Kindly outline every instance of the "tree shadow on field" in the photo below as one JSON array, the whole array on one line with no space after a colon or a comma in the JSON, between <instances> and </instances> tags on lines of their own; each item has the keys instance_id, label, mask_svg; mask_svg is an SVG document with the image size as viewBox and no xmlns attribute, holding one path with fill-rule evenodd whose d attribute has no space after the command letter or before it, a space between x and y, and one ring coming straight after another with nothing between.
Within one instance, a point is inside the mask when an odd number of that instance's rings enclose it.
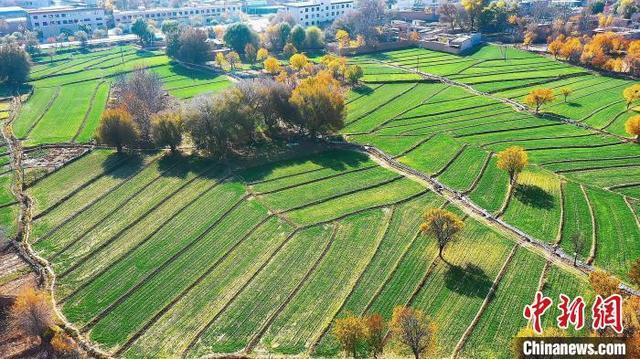
<instances>
[{"instance_id":1,"label":"tree shadow on field","mask_svg":"<svg viewBox=\"0 0 640 359\"><path fill-rule=\"evenodd\" d=\"M362 85L355 87L351 90L354 92L360 95L368 95L373 93L374 91L375 90L366 85Z\"/></svg>"},{"instance_id":2,"label":"tree shadow on field","mask_svg":"<svg viewBox=\"0 0 640 359\"><path fill-rule=\"evenodd\" d=\"M484 298L488 293L493 283L492 281L481 268L476 265L469 263L467 263L463 266L448 264L448 268L445 274L445 286L449 289L455 292L468 297L473 297Z\"/></svg>"},{"instance_id":3,"label":"tree shadow on field","mask_svg":"<svg viewBox=\"0 0 640 359\"><path fill-rule=\"evenodd\" d=\"M170 69L173 74L186 77L190 79L197 80L213 80L223 75L203 70L195 69L190 69L172 61L169 65Z\"/></svg>"},{"instance_id":4,"label":"tree shadow on field","mask_svg":"<svg viewBox=\"0 0 640 359\"><path fill-rule=\"evenodd\" d=\"M186 178L189 172L196 171L200 168L205 159L194 156L186 155L180 152L173 153L172 151L163 155L158 161L158 169L163 177L167 177Z\"/></svg>"},{"instance_id":5,"label":"tree shadow on field","mask_svg":"<svg viewBox=\"0 0 640 359\"><path fill-rule=\"evenodd\" d=\"M541 188L537 186L533 185L527 185L519 184L516 188L514 194L515 198L524 204L531 207L543 209L548 210L553 208L555 204L555 198L550 194Z\"/></svg>"},{"instance_id":6,"label":"tree shadow on field","mask_svg":"<svg viewBox=\"0 0 640 359\"><path fill-rule=\"evenodd\" d=\"M116 178L126 178L132 175L140 169L143 165L144 160L143 155L136 153L120 153L114 152L108 156L106 160L102 162L103 169L107 175Z\"/></svg>"},{"instance_id":7,"label":"tree shadow on field","mask_svg":"<svg viewBox=\"0 0 640 359\"><path fill-rule=\"evenodd\" d=\"M333 149L335 150L328 150L318 153L303 154L294 158L269 163L255 167L248 168L240 173L240 177L246 182L255 182L264 179L278 169L297 165L301 165L309 162L318 165L308 170L302 170L290 174L302 173L326 168L336 171L345 171L357 167L366 162L370 161L367 155L354 151ZM299 149L292 149L293 154Z\"/></svg>"},{"instance_id":8,"label":"tree shadow on field","mask_svg":"<svg viewBox=\"0 0 640 359\"><path fill-rule=\"evenodd\" d=\"M581 107L583 106L579 103L574 102L570 101L567 101L568 106L571 107Z\"/></svg>"}]
</instances>

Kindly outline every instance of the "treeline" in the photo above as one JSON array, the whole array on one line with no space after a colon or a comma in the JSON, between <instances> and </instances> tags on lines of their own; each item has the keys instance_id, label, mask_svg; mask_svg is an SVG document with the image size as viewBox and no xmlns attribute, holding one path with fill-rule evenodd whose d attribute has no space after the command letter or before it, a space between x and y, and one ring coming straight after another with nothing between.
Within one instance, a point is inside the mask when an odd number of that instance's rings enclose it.
<instances>
[{"instance_id":1,"label":"treeline","mask_svg":"<svg viewBox=\"0 0 640 359\"><path fill-rule=\"evenodd\" d=\"M330 66L323 64L313 65L309 63L296 72L280 71L276 78L260 79L242 81L218 94L201 95L183 105L173 100L162 90L162 84L156 74L141 67L117 81L114 92L115 99L103 115L97 130L97 142L116 147L121 152L124 148L169 147L175 151L179 145L185 141L192 144L203 153L218 158L226 158L231 154L242 155L264 141L304 138L313 139L335 133L344 126L345 110L345 97L343 85L336 77Z\"/></svg>"},{"instance_id":2,"label":"treeline","mask_svg":"<svg viewBox=\"0 0 640 359\"><path fill-rule=\"evenodd\" d=\"M388 324L380 314L374 314L362 317L350 315L335 320L332 333L346 355L354 358L371 356L375 358L381 358L388 344L401 355L408 354L413 355L417 359L434 353L436 346L436 341L435 337L436 327L421 310L398 306L393 311L391 320Z\"/></svg>"},{"instance_id":3,"label":"treeline","mask_svg":"<svg viewBox=\"0 0 640 359\"><path fill-rule=\"evenodd\" d=\"M548 48L548 52L557 58L561 58L569 62L614 72L626 72L636 76L640 76L640 40L629 40L625 39L621 36L611 32L601 33L591 37L587 36L566 36L561 34L549 41Z\"/></svg>"}]
</instances>

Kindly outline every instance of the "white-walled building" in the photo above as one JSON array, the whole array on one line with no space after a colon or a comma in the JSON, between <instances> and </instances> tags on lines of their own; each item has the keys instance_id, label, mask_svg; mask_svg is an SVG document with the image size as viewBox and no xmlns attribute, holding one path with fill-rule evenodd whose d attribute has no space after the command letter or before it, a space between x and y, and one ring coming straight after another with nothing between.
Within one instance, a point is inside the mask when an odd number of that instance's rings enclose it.
<instances>
[{"instance_id":1,"label":"white-walled building","mask_svg":"<svg viewBox=\"0 0 640 359\"><path fill-rule=\"evenodd\" d=\"M113 17L117 26L121 24L128 28L137 18L141 18L146 21L153 20L159 24L165 20L169 20L186 21L193 17L198 16L204 18L220 16L225 13L236 14L241 12L241 3L230 2L228 3L218 3L193 7L167 8L159 8L135 10L130 10L124 11L114 10Z\"/></svg>"},{"instance_id":2,"label":"white-walled building","mask_svg":"<svg viewBox=\"0 0 640 359\"><path fill-rule=\"evenodd\" d=\"M305 26L317 25L331 22L349 10L353 8L354 4L354 0L314 0L316 1L295 2L282 4L285 8L281 11L285 11L291 14L298 24Z\"/></svg>"},{"instance_id":3,"label":"white-walled building","mask_svg":"<svg viewBox=\"0 0 640 359\"><path fill-rule=\"evenodd\" d=\"M100 8L85 8L63 7L50 7L46 8L27 10L27 25L30 30L41 33L43 38L54 37L64 31L72 33L81 30L83 25L93 30L102 29L106 28L106 19L104 9Z\"/></svg>"}]
</instances>

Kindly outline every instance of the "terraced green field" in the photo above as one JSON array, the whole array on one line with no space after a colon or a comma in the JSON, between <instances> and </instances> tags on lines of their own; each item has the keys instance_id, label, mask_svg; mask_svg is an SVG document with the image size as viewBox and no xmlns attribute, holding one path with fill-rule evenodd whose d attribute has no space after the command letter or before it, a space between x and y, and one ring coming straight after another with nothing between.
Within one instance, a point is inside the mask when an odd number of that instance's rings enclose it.
<instances>
[{"instance_id":1,"label":"terraced green field","mask_svg":"<svg viewBox=\"0 0 640 359\"><path fill-rule=\"evenodd\" d=\"M361 315L379 313L388 320L396 305L420 308L436 323L437 356L449 357L457 346L463 357L510 357L511 338L527 324L521 313L539 288L557 302L559 293L592 297L584 274L518 244L514 237L470 210L457 207L415 178L382 166L364 153L345 149L330 149L244 168L230 167L196 156L155 153L117 155L109 150L95 150L28 185L35 204L31 244L56 272L55 298L63 314L102 349L121 357L200 357L208 354L243 353L339 357L339 346L331 333L334 320L350 313ZM640 256L640 236L637 162L640 148L620 137L617 89L626 81L606 81L583 70L523 51L486 46L466 58L417 48L360 56L349 60L364 66L365 84L349 92L344 136L351 142L375 146L408 167L457 191L456 195L531 236L572 254L571 236L581 232L588 244L579 257L626 280L631 262ZM162 77L168 91L180 98L226 86L226 79L179 68L161 55L124 48L75 56L68 62L61 53L52 64L40 63L33 73L34 92L24 105L14 129L28 143L88 141L114 74L144 62ZM519 99L541 83L551 87L574 86L573 105L558 99L543 111L586 123L586 127L517 110L499 99ZM464 217L464 229L439 259L435 239L418 232L422 213L427 207L444 207ZM508 176L497 167L495 153L513 144L526 148L531 161L508 198ZM57 102L78 108L65 127L50 132ZM463 87L425 78L414 70L445 76L492 95L475 94ZM78 101L76 91L95 94L93 102Z\"/></svg>"},{"instance_id":2,"label":"terraced green field","mask_svg":"<svg viewBox=\"0 0 640 359\"><path fill-rule=\"evenodd\" d=\"M29 84L33 91L23 106L14 124L14 133L28 145L35 145L45 143L74 142L85 143L92 140L101 115L107 103L112 82L119 76L141 66L156 72L161 78L168 93L179 99L185 99L204 93L220 91L231 83L225 76L204 70L188 68L173 62L160 52L141 51L129 46L122 46L83 53L78 51L59 54L52 59L45 56L35 58L35 64Z\"/></svg>"},{"instance_id":3,"label":"terraced green field","mask_svg":"<svg viewBox=\"0 0 640 359\"><path fill-rule=\"evenodd\" d=\"M447 202L419 184L380 167L358 152L336 150L233 172L199 158L158 154L140 155L117 155L98 149L34 183L30 190L38 206L34 227L33 247L51 262L58 275L55 294L65 316L107 350L126 357L187 355L193 357L212 352L227 353L245 349L287 354L309 352L335 356L339 350L330 332L333 319L348 313L381 313L388 318L395 305L419 306L443 323L438 336L440 352L449 353L472 319L514 241L470 218L460 239L446 251L447 263L436 259L435 241L418 233L421 211L428 206L441 207ZM448 304L460 309L454 321Z\"/></svg>"}]
</instances>

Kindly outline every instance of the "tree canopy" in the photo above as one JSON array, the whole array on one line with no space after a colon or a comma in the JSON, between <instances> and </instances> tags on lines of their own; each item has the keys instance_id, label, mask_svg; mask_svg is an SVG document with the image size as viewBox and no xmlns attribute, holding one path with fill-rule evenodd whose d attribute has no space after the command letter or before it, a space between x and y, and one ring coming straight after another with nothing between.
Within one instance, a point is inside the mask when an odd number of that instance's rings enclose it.
<instances>
[{"instance_id":1,"label":"tree canopy","mask_svg":"<svg viewBox=\"0 0 640 359\"><path fill-rule=\"evenodd\" d=\"M6 43L1 45L0 46L0 81L14 87L19 85L27 81L31 67L31 60L29 54L21 47L15 43Z\"/></svg>"},{"instance_id":2,"label":"tree canopy","mask_svg":"<svg viewBox=\"0 0 640 359\"><path fill-rule=\"evenodd\" d=\"M256 47L258 43L258 35L245 24L243 23L236 23L229 26L226 31L223 38L226 44L231 48L238 53L244 53L245 46L250 43L254 44Z\"/></svg>"},{"instance_id":3,"label":"tree canopy","mask_svg":"<svg viewBox=\"0 0 640 359\"><path fill-rule=\"evenodd\" d=\"M138 140L139 131L130 114L124 109L119 108L115 109L108 109L103 113L96 133L98 142L108 145L116 147L118 152L122 152L124 146L130 146L135 145Z\"/></svg>"}]
</instances>

